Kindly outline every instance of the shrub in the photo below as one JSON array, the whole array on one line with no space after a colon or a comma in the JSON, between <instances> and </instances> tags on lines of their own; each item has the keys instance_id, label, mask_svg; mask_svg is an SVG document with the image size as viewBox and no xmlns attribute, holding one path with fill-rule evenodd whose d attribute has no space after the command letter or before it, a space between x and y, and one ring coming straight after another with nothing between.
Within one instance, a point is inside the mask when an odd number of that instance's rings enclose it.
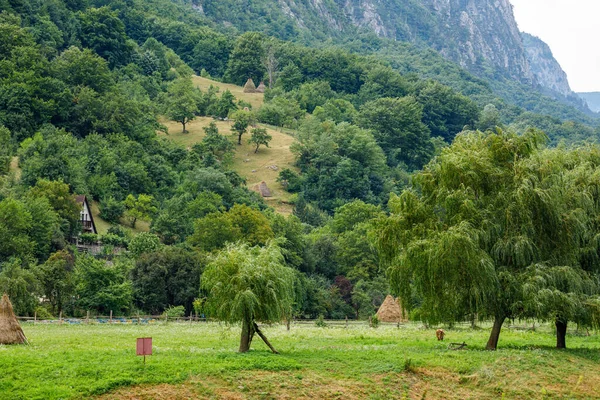
<instances>
[{"instance_id":1,"label":"shrub","mask_svg":"<svg viewBox=\"0 0 600 400\"><path fill-rule=\"evenodd\" d=\"M79 240L83 243L89 245L94 244L98 242L98 234L84 233L80 235Z\"/></svg>"},{"instance_id":2,"label":"shrub","mask_svg":"<svg viewBox=\"0 0 600 400\"><path fill-rule=\"evenodd\" d=\"M170 306L170 307L166 309L163 313L163 315L168 317L169 318L177 318L184 317L185 315L185 307L183 306Z\"/></svg>"},{"instance_id":3,"label":"shrub","mask_svg":"<svg viewBox=\"0 0 600 400\"><path fill-rule=\"evenodd\" d=\"M324 322L324 318L323 314L320 314L317 319L315 323L316 326L322 328L328 327L327 326L327 325L325 321Z\"/></svg>"}]
</instances>

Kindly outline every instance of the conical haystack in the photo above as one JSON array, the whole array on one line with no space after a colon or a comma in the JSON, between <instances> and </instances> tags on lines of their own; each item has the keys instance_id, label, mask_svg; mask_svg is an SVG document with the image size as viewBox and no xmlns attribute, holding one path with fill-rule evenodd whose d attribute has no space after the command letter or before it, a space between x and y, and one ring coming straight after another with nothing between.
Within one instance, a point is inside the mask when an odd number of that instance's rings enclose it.
<instances>
[{"instance_id":1,"label":"conical haystack","mask_svg":"<svg viewBox=\"0 0 600 400\"><path fill-rule=\"evenodd\" d=\"M0 344L22 344L27 342L26 338L22 330L14 313L12 305L7 294L4 294L0 301Z\"/></svg>"},{"instance_id":2,"label":"conical haystack","mask_svg":"<svg viewBox=\"0 0 600 400\"><path fill-rule=\"evenodd\" d=\"M395 299L390 295L388 295L380 307L376 315L379 321L384 322L407 322L408 320L406 312L402 308L399 299Z\"/></svg>"},{"instance_id":3,"label":"conical haystack","mask_svg":"<svg viewBox=\"0 0 600 400\"><path fill-rule=\"evenodd\" d=\"M264 82L261 82L257 88L256 87L256 92L259 93L265 93L266 88L266 84L265 86Z\"/></svg>"},{"instance_id":4,"label":"conical haystack","mask_svg":"<svg viewBox=\"0 0 600 400\"><path fill-rule=\"evenodd\" d=\"M252 79L250 77L244 86L244 93L256 93L256 87Z\"/></svg>"}]
</instances>

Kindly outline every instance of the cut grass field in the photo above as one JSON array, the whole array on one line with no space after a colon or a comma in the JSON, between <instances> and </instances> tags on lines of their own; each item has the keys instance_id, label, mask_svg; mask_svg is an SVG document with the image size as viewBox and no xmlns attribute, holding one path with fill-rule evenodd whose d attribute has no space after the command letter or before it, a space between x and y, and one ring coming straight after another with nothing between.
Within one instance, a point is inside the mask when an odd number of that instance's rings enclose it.
<instances>
[{"instance_id":1,"label":"cut grass field","mask_svg":"<svg viewBox=\"0 0 600 400\"><path fill-rule=\"evenodd\" d=\"M420 399L537 399L554 398L587 399L600 398L600 337L596 334L589 336L568 335L568 350L554 350L554 334L545 326L536 332L504 329L498 352L483 351L488 333L487 329L472 330L459 328L447 331L447 341L437 342L434 329L423 329L420 324L407 324L399 329L394 326L381 326L376 329L369 328L365 323L323 328L312 325L293 325L289 332L282 326L265 327L264 331L281 355L271 354L259 338L255 338L252 352L238 355L239 328L209 323L162 323L155 325L24 325L24 330L30 342L30 346L0 346L0 399L67 399L72 398L131 399ZM136 337L153 337L154 353L144 366L141 358L134 355ZM468 344L468 350L455 351L447 349L448 342L464 342Z\"/></svg>"}]
</instances>

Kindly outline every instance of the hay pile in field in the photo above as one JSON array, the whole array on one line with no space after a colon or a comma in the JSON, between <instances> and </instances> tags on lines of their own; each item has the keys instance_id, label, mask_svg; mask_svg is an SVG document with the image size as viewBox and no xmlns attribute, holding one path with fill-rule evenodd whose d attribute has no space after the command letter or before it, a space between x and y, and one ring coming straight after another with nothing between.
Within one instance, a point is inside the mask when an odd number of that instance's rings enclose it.
<instances>
[{"instance_id":1,"label":"hay pile in field","mask_svg":"<svg viewBox=\"0 0 600 400\"><path fill-rule=\"evenodd\" d=\"M268 197L272 197L272 194L265 181L263 181L259 184L255 185L250 189L258 193L263 197L268 198Z\"/></svg>"},{"instance_id":2,"label":"hay pile in field","mask_svg":"<svg viewBox=\"0 0 600 400\"><path fill-rule=\"evenodd\" d=\"M384 322L407 322L408 320L406 313L402 308L399 299L395 299L390 295L388 295L380 307L376 315L379 321Z\"/></svg>"},{"instance_id":3,"label":"hay pile in field","mask_svg":"<svg viewBox=\"0 0 600 400\"><path fill-rule=\"evenodd\" d=\"M12 305L6 293L4 294L0 301L0 344L22 344L27 342L26 338L15 316Z\"/></svg>"},{"instance_id":4,"label":"hay pile in field","mask_svg":"<svg viewBox=\"0 0 600 400\"><path fill-rule=\"evenodd\" d=\"M256 92L259 93L265 93L266 88L266 84L265 86L264 82L261 82L257 88L256 87Z\"/></svg>"},{"instance_id":5,"label":"hay pile in field","mask_svg":"<svg viewBox=\"0 0 600 400\"><path fill-rule=\"evenodd\" d=\"M246 93L256 93L257 91L256 87L252 79L250 77L244 86L243 92Z\"/></svg>"}]
</instances>

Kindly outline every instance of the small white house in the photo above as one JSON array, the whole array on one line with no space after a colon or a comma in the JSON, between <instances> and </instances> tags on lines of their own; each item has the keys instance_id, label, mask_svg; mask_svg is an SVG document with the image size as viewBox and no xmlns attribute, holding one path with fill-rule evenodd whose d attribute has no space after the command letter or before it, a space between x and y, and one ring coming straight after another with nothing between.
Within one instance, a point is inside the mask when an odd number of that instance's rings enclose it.
<instances>
[{"instance_id":1,"label":"small white house","mask_svg":"<svg viewBox=\"0 0 600 400\"><path fill-rule=\"evenodd\" d=\"M77 203L81 206L80 219L82 226L82 233L97 234L98 233L96 228L90 206L86 196L84 195L77 195L76 198Z\"/></svg>"}]
</instances>

